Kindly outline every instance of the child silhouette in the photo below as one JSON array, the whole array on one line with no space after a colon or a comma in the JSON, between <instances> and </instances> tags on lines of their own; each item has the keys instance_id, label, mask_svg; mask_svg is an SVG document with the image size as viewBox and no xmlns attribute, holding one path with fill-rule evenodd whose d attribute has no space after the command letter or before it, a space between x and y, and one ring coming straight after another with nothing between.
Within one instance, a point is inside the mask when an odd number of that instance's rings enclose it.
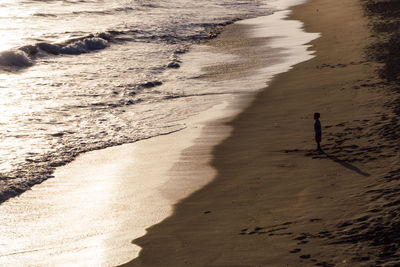
<instances>
[{"instance_id":1,"label":"child silhouette","mask_svg":"<svg viewBox=\"0 0 400 267\"><path fill-rule=\"evenodd\" d=\"M315 136L315 140L317 143L317 149L318 151L322 151L320 144L322 137L321 124L319 120L320 116L320 113L316 112L315 114L314 112L314 119L315 121L314 126Z\"/></svg>"}]
</instances>

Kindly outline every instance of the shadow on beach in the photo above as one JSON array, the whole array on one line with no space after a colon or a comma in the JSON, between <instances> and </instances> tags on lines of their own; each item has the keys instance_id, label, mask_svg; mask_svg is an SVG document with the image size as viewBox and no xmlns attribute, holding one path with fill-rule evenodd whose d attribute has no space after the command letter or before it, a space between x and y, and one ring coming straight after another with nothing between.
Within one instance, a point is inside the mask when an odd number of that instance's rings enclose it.
<instances>
[{"instance_id":1,"label":"shadow on beach","mask_svg":"<svg viewBox=\"0 0 400 267\"><path fill-rule=\"evenodd\" d=\"M340 159L333 155L331 155L327 153L323 150L321 150L320 153L324 155L329 159L330 159L335 162L350 170L351 170L361 175L368 177L370 176L370 174L362 171L360 169L353 165L345 161Z\"/></svg>"},{"instance_id":2,"label":"shadow on beach","mask_svg":"<svg viewBox=\"0 0 400 267\"><path fill-rule=\"evenodd\" d=\"M364 172L357 167L351 164L345 160L342 160L335 156L331 154L329 154L323 150L318 151L312 150L313 151L307 150L294 149L292 150L284 150L285 153L302 152L306 152L305 156L309 157L310 156L314 159L322 159L327 158L337 163L346 168L366 177L368 177L371 175L368 173Z\"/></svg>"}]
</instances>

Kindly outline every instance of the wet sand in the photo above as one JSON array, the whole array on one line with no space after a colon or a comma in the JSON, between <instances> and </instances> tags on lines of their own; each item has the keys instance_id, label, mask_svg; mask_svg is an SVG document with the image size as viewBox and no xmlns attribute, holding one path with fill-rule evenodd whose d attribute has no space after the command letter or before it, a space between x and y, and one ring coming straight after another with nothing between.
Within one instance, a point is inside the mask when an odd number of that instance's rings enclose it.
<instances>
[{"instance_id":1,"label":"wet sand","mask_svg":"<svg viewBox=\"0 0 400 267\"><path fill-rule=\"evenodd\" d=\"M174 133L133 143L90 152L81 155L74 161L56 170L54 178L34 187L20 196L9 200L0 206L0 229L2 240L0 244L0 266L113 266L129 261L139 253L141 248L131 243L132 238L144 235L146 228L159 222L171 214L172 204L209 182L215 175L215 171L209 164L210 149L229 135L230 126L220 127L228 114L226 101L187 120L185 129ZM191 155L191 164L183 164L171 171L173 164L181 159L186 160L181 151L193 146L197 149L198 155ZM184 174L193 169L199 169L203 171L197 175L192 171L190 176ZM208 134L200 137L205 128ZM214 132L214 124L218 125L218 131ZM166 189L160 194L160 188Z\"/></svg>"},{"instance_id":2,"label":"wet sand","mask_svg":"<svg viewBox=\"0 0 400 267\"><path fill-rule=\"evenodd\" d=\"M397 179L398 150L394 138L386 138L395 127L393 107L387 104L396 97L387 91L388 84L377 75L377 70L383 66L370 57L366 48L375 41L362 5L358 0L315 0L294 8L293 18L305 22L305 30L309 32L320 32L323 36L312 42L312 49L316 51L316 58L297 65L291 71L278 75L267 88L258 94L249 106L229 124L233 129L231 136L214 148L212 165L217 171L217 176L212 182L176 205L173 216L148 229L147 235L132 241L143 248L138 258L126 265L131 266L348 266L391 264L398 263L397 249L399 244L396 235L399 215L396 209L399 205L396 194L399 190ZM320 112L323 131L323 153L316 153L313 135L313 112ZM196 154L196 149L191 149L187 155Z\"/></svg>"}]
</instances>

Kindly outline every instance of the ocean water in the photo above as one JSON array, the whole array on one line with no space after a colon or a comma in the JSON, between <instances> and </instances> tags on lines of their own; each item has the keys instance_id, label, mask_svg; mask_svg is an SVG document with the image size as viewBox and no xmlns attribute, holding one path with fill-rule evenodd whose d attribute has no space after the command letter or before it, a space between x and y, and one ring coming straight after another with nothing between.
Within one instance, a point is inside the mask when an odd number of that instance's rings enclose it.
<instances>
[{"instance_id":1,"label":"ocean water","mask_svg":"<svg viewBox=\"0 0 400 267\"><path fill-rule=\"evenodd\" d=\"M243 86L238 89L202 80L200 68L182 71L180 67L186 54L194 45L215 37L226 25L242 19L272 14L276 8L267 0L54 0L2 0L0 7L0 203L29 189L34 185L52 177L54 169L69 162L81 153L92 150L135 141L173 132L186 128L182 120L214 105L231 94L241 94L253 89ZM203 53L204 61L213 56Z\"/></svg>"}]
</instances>

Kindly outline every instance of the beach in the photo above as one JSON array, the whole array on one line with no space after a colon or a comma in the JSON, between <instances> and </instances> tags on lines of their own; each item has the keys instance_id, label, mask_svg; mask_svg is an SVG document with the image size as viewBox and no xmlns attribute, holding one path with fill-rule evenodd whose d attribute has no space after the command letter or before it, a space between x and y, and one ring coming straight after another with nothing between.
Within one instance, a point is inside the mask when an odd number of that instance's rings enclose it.
<instances>
[{"instance_id":1,"label":"beach","mask_svg":"<svg viewBox=\"0 0 400 267\"><path fill-rule=\"evenodd\" d=\"M215 35L210 37L207 33L187 51L174 52L171 60L175 62L174 68L162 67L161 77L143 77L142 68L126 69L127 65L143 63L134 54L146 58L146 54L161 46L168 49L160 40L126 42L121 46L114 43L121 33L115 32L107 47L91 53L87 51L81 56L46 56L55 61L67 61L72 66L87 68L94 66L101 68L110 67L119 74L102 73L95 70L91 72L95 77L85 79L85 88L90 94L71 91L65 96L79 105L62 107L62 113L76 117L72 121L91 135L78 131L61 113L51 113L59 118L50 122L51 130L48 134L59 141L47 143L60 148L61 156L53 154L40 159L29 158L23 166L25 175L13 170L21 177L17 180L7 176L2 182L3 202L0 206L1 222L0 265L67 266L85 265L116 266L136 258L142 248L131 241L145 235L147 228L162 221L173 213L173 205L216 178L216 169L210 165L213 147L229 136L232 127L226 123L238 114L251 100L256 92L277 74L289 70L293 64L312 58L312 51L307 51L306 43L318 37L318 33L306 33L301 30L301 21L283 19L288 15L284 1L280 1L275 13L264 10L257 10L258 17L252 13L253 2L249 1L248 6L243 6L249 19L243 19L230 28L225 26L232 24L225 16L221 21L225 23L208 25ZM37 64L39 59L32 58L33 65L21 73L25 75L42 75L41 68L51 68L52 64ZM120 61L107 64L94 64L89 60L127 55L128 50L131 56L126 57L127 62ZM144 8L162 10L155 18L169 20L168 10L156 6ZM140 3L135 2L133 7L124 7L134 13L143 8ZM62 83L55 83L56 75L45 82L53 82L56 87L66 90ZM224 29L223 37L212 43L206 41L214 38ZM91 89L94 84L98 84L103 78L108 81L101 86ZM136 84L133 80L139 77L148 81ZM156 64L163 64L159 59L147 59ZM65 141L77 135L81 136L72 142ZM193 12L192 5L181 12ZM71 131L65 132L61 129L65 126L71 127ZM39 112L32 115L50 119ZM141 72L141 75L129 75L130 71ZM74 111L91 119L75 116ZM76 77L72 72L62 78ZM225 6L217 12L229 12ZM73 72L78 71L72 67L66 69ZM86 77L83 70L78 77ZM230 5L236 6L236 2L228 1ZM149 49L143 55L142 47ZM46 176L32 175L44 172ZM202 15L194 19L205 20ZM164 56L164 52L151 55ZM173 46L185 45L183 41ZM114 63L122 68L120 73ZM38 105L48 111L45 105ZM175 34L167 38L177 38ZM55 14L49 18L58 18ZM62 50L62 45L56 45Z\"/></svg>"},{"instance_id":2,"label":"beach","mask_svg":"<svg viewBox=\"0 0 400 267\"><path fill-rule=\"evenodd\" d=\"M125 266L372 266L394 266L399 263L396 231L398 218L396 194L398 190L397 176L398 151L394 138L384 138L397 132L392 103L395 96L390 91L390 85L377 74L384 62L377 62L368 54L375 52L367 49L376 41L370 26L370 18L359 0L314 0L293 8L294 13L289 18L305 22L305 32L321 32L321 37L311 42L311 49L315 51L315 58L299 64L288 72L276 76L268 86L256 95L247 108L227 124L233 128L230 136L213 149L211 165L218 171L214 180L176 205L172 216L147 229L146 235L132 241L142 248L139 257ZM313 112L320 112L323 136L322 153L316 152L313 128ZM185 154L196 153L195 149L189 150Z\"/></svg>"},{"instance_id":3,"label":"beach","mask_svg":"<svg viewBox=\"0 0 400 267\"><path fill-rule=\"evenodd\" d=\"M72 1L62 6L52 2L44 4L28 0L23 9L34 11L24 17L26 24L39 30L32 35L14 36L0 53L0 77L4 102L0 106L4 111L3 159L0 192L0 265L11 266L353 266L400 266L400 215L399 122L400 55L397 29L400 24L399 4L394 0L370 0L250 1L211 0L202 2L158 1L153 3L117 1ZM322 150L318 151L314 136L314 112L321 113L322 135ZM42 26L56 25L62 20L70 23L64 28ZM16 3L8 2L3 7L15 11ZM93 24L100 17L104 17L103 23ZM46 4L47 12L40 12ZM9 33L15 29L3 28Z\"/></svg>"}]
</instances>

